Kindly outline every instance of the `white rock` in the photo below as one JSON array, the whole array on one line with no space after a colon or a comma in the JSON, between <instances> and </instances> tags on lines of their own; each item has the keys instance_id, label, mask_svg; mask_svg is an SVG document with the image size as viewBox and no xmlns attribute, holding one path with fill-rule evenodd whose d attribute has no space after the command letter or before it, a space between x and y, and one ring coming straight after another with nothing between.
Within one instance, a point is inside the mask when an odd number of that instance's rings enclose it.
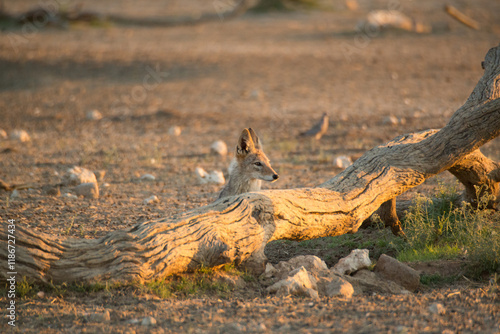
<instances>
[{"instance_id":1,"label":"white rock","mask_svg":"<svg viewBox=\"0 0 500 334\"><path fill-rule=\"evenodd\" d=\"M108 183L104 183L100 186L103 188L111 187L110 186L110 184Z\"/></svg>"},{"instance_id":2,"label":"white rock","mask_svg":"<svg viewBox=\"0 0 500 334\"><path fill-rule=\"evenodd\" d=\"M326 286L325 295L331 297L336 297L351 298L354 292L354 288L350 283L343 279L337 276L333 275L330 282Z\"/></svg>"},{"instance_id":3,"label":"white rock","mask_svg":"<svg viewBox=\"0 0 500 334\"><path fill-rule=\"evenodd\" d=\"M311 276L303 266L289 273L290 275L289 277L276 283L266 289L270 293L275 293L279 296L287 296L291 295L302 296L306 296L314 299L319 298L319 294L318 296L316 280L312 275Z\"/></svg>"},{"instance_id":4,"label":"white rock","mask_svg":"<svg viewBox=\"0 0 500 334\"><path fill-rule=\"evenodd\" d=\"M209 184L210 183L223 184L225 183L225 179L223 174L222 171L213 171L209 173L207 179Z\"/></svg>"},{"instance_id":5,"label":"white rock","mask_svg":"<svg viewBox=\"0 0 500 334\"><path fill-rule=\"evenodd\" d=\"M199 167L198 166L195 170L198 179L201 184L214 183L219 184L223 184L225 183L225 179L223 174L222 171L213 171L209 173L206 172L203 168Z\"/></svg>"},{"instance_id":6,"label":"white rock","mask_svg":"<svg viewBox=\"0 0 500 334\"><path fill-rule=\"evenodd\" d=\"M428 308L431 313L435 314L442 315L446 313L446 309L445 308L442 304L438 303L434 303L430 305L429 308Z\"/></svg>"},{"instance_id":7,"label":"white rock","mask_svg":"<svg viewBox=\"0 0 500 334\"><path fill-rule=\"evenodd\" d=\"M344 169L352 165L352 161L350 157L342 155L340 156L338 156L334 159L333 164L335 167Z\"/></svg>"},{"instance_id":8,"label":"white rock","mask_svg":"<svg viewBox=\"0 0 500 334\"><path fill-rule=\"evenodd\" d=\"M178 126L171 126L168 131L169 135L175 136L179 136L180 135L182 131L180 127Z\"/></svg>"},{"instance_id":9,"label":"white rock","mask_svg":"<svg viewBox=\"0 0 500 334\"><path fill-rule=\"evenodd\" d=\"M93 109L95 110L89 110L86 114L86 118L89 120L95 121L99 120L103 118L102 114L97 110Z\"/></svg>"},{"instance_id":10,"label":"white rock","mask_svg":"<svg viewBox=\"0 0 500 334\"><path fill-rule=\"evenodd\" d=\"M43 291L39 291L37 294L38 298L44 298L45 297L45 293Z\"/></svg>"},{"instance_id":11,"label":"white rock","mask_svg":"<svg viewBox=\"0 0 500 334\"><path fill-rule=\"evenodd\" d=\"M145 199L144 199L143 203L147 205L157 202L159 202L159 200L157 196L155 195L153 195L149 197Z\"/></svg>"},{"instance_id":12,"label":"white rock","mask_svg":"<svg viewBox=\"0 0 500 334\"><path fill-rule=\"evenodd\" d=\"M66 193L62 196L65 197L72 199L76 199L79 198L75 195L70 193Z\"/></svg>"},{"instance_id":13,"label":"white rock","mask_svg":"<svg viewBox=\"0 0 500 334\"><path fill-rule=\"evenodd\" d=\"M399 124L399 122L398 118L392 115L385 117L382 122L385 125L395 125Z\"/></svg>"},{"instance_id":14,"label":"white rock","mask_svg":"<svg viewBox=\"0 0 500 334\"><path fill-rule=\"evenodd\" d=\"M371 261L369 258L369 250L365 249L356 249L351 251L351 252L347 257L340 259L338 263L333 267L332 266L331 271L341 274L350 274L355 272L361 269L367 268L371 265Z\"/></svg>"},{"instance_id":15,"label":"white rock","mask_svg":"<svg viewBox=\"0 0 500 334\"><path fill-rule=\"evenodd\" d=\"M226 156L228 151L227 146L225 142L221 140L218 140L213 143L212 144L210 148L212 153L218 154L218 155L222 156Z\"/></svg>"},{"instance_id":16,"label":"white rock","mask_svg":"<svg viewBox=\"0 0 500 334\"><path fill-rule=\"evenodd\" d=\"M16 189L14 189L11 194L10 197L12 199L19 198L20 196L20 194L18 190Z\"/></svg>"},{"instance_id":17,"label":"white rock","mask_svg":"<svg viewBox=\"0 0 500 334\"><path fill-rule=\"evenodd\" d=\"M15 130L10 133L10 138L21 142L27 142L31 140L31 139L28 133L24 130Z\"/></svg>"},{"instance_id":18,"label":"white rock","mask_svg":"<svg viewBox=\"0 0 500 334\"><path fill-rule=\"evenodd\" d=\"M204 169L200 167L196 167L195 172L200 181L204 180L208 174ZM204 183L203 181L202 183Z\"/></svg>"},{"instance_id":19,"label":"white rock","mask_svg":"<svg viewBox=\"0 0 500 334\"><path fill-rule=\"evenodd\" d=\"M313 255L300 255L293 258L287 261L282 261L275 266L275 270L278 272L273 275L281 279L288 276L291 271L301 267L304 267L307 271L315 276L319 276L324 271L328 270L326 263L318 257Z\"/></svg>"},{"instance_id":20,"label":"white rock","mask_svg":"<svg viewBox=\"0 0 500 334\"><path fill-rule=\"evenodd\" d=\"M93 172L84 168L77 166L68 169L66 173L63 178L63 183L66 185L79 185L85 183L97 183L97 180Z\"/></svg>"},{"instance_id":21,"label":"white rock","mask_svg":"<svg viewBox=\"0 0 500 334\"><path fill-rule=\"evenodd\" d=\"M151 174L145 174L140 177L140 180L145 181L153 181L157 178Z\"/></svg>"},{"instance_id":22,"label":"white rock","mask_svg":"<svg viewBox=\"0 0 500 334\"><path fill-rule=\"evenodd\" d=\"M149 316L142 319L141 324L141 325L146 326L155 326L157 323L156 319L153 317Z\"/></svg>"},{"instance_id":23,"label":"white rock","mask_svg":"<svg viewBox=\"0 0 500 334\"><path fill-rule=\"evenodd\" d=\"M0 139L7 139L8 137L7 132L5 130L1 129L0 130Z\"/></svg>"},{"instance_id":24,"label":"white rock","mask_svg":"<svg viewBox=\"0 0 500 334\"><path fill-rule=\"evenodd\" d=\"M96 182L92 182L88 183L83 183L79 185L75 188L75 192L78 196L82 196L86 198L93 198L95 199L99 197L99 190L98 186Z\"/></svg>"},{"instance_id":25,"label":"white rock","mask_svg":"<svg viewBox=\"0 0 500 334\"><path fill-rule=\"evenodd\" d=\"M140 323L141 321L139 319L135 318L131 319L130 319L126 321L126 323L135 325L136 324Z\"/></svg>"}]
</instances>

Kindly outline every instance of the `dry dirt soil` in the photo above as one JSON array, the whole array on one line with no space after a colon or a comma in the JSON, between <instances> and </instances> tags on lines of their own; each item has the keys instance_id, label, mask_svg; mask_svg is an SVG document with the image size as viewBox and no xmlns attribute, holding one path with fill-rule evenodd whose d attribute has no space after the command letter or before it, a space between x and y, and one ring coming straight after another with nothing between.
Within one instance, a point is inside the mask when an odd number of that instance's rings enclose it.
<instances>
[{"instance_id":1,"label":"dry dirt soil","mask_svg":"<svg viewBox=\"0 0 500 334\"><path fill-rule=\"evenodd\" d=\"M403 1L393 1L404 13L438 27L430 35L399 31L372 31L368 36L354 29L370 10L388 8L388 1L360 1L359 11L348 11L340 1L330 3L327 10L283 13L249 13L235 20L220 20L202 25L166 27L102 24L9 28L0 33L0 127L8 132L22 128L30 134L31 142L23 143L8 139L0 141L0 178L11 184L31 184L30 189L20 190L18 198L10 198L8 192L0 192L0 220L15 219L19 225L63 238L98 238L112 231L205 205L216 198L220 185L200 185L194 173L196 167L226 172L240 130L249 126L257 130L281 179L265 188L285 188L315 186L342 171L331 164L337 155L346 155L355 159L373 147L405 133L444 126L455 110L462 105L482 74L481 63L487 51L498 44L500 35L500 4L496 1L453 2L481 23L480 31L469 29L444 14L442 1ZM131 288L109 292L27 298L17 300L17 327L13 330L2 316L0 330L34 333L80 332L127 333L235 332L334 333L499 333L499 295L487 292L485 283L461 283L402 296L355 296L352 300L281 298L269 296L256 284L224 297L210 295L187 298L161 299ZM100 12L139 17L194 15L215 10L212 2L182 1L104 1L85 1L85 8ZM106 173L100 184L100 199L93 200L50 195L51 186L58 184L68 168L77 165ZM309 128L325 111L330 116L329 131L318 143L296 135ZM211 142L223 139L232 151L226 159L209 154ZM441 175L405 195L431 192L438 182L454 182L450 175ZM485 145L482 150L488 157L500 161L500 142L496 140ZM7 10L17 13L36 5L39 1L7 2ZM427 307L437 301L446 307L445 315L432 314ZM132 320L153 316L158 324L150 328ZM111 321L100 321L87 315L108 310ZM103 114L101 121L87 120L87 111L95 109ZM286 257L278 250L267 253L273 263ZM180 137L168 134L172 125L183 128ZM153 182L142 182L139 177L147 173L157 177ZM156 195L160 202L143 204L150 195ZM2 315L6 315L6 297L1 295ZM388 115L398 118L397 125L387 121ZM50 3L73 5L71 1L54 1ZM63 186L62 194L74 191ZM293 247L285 255L294 256Z\"/></svg>"}]
</instances>

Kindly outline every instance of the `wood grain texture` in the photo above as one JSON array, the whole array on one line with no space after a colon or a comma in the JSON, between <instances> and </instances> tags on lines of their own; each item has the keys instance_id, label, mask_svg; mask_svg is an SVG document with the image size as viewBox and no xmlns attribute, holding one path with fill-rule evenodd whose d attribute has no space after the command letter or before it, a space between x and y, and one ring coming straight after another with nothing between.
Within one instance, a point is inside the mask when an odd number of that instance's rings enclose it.
<instances>
[{"instance_id":1,"label":"wood grain texture","mask_svg":"<svg viewBox=\"0 0 500 334\"><path fill-rule=\"evenodd\" d=\"M485 72L466 103L452 116L448 124L441 130L432 130L400 136L389 142L367 152L351 166L330 180L314 188L260 191L221 199L210 205L164 219L141 223L129 229L112 232L103 238L91 240L66 239L28 230L20 226L16 227L16 271L34 280L60 282L83 281L148 281L205 266L211 267L233 262L238 265L254 262L262 269L264 247L269 241L283 239L303 240L356 232L364 220L381 206L409 189L471 157L479 147L500 134L500 47L489 50L484 62ZM0 231L0 276L5 277L7 270L7 226L3 222Z\"/></svg>"}]
</instances>

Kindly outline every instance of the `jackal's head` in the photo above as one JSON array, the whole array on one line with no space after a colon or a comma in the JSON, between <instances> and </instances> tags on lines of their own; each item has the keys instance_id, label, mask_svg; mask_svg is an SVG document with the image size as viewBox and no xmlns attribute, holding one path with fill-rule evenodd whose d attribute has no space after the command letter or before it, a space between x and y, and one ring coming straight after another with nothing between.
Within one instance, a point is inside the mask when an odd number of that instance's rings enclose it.
<instances>
[{"instance_id":1,"label":"jackal's head","mask_svg":"<svg viewBox=\"0 0 500 334\"><path fill-rule=\"evenodd\" d=\"M258 179L273 182L277 180L280 176L273 169L269 160L263 151L259 142L259 139L255 132L252 128L242 130L236 149L236 160L238 169L238 173L241 173L240 177L248 179Z\"/></svg>"}]
</instances>

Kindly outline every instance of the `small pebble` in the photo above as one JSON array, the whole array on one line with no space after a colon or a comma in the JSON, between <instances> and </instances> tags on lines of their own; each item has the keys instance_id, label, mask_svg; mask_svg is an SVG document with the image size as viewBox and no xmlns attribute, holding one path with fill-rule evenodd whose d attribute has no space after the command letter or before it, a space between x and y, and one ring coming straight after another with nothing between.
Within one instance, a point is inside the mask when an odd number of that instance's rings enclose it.
<instances>
[{"instance_id":1,"label":"small pebble","mask_svg":"<svg viewBox=\"0 0 500 334\"><path fill-rule=\"evenodd\" d=\"M103 118L102 114L97 110L94 109L87 112L86 117L89 120L95 121L99 120Z\"/></svg>"},{"instance_id":2,"label":"small pebble","mask_svg":"<svg viewBox=\"0 0 500 334\"><path fill-rule=\"evenodd\" d=\"M64 197L72 199L76 199L79 198L75 195L70 193L66 193L62 196Z\"/></svg>"},{"instance_id":3,"label":"small pebble","mask_svg":"<svg viewBox=\"0 0 500 334\"><path fill-rule=\"evenodd\" d=\"M387 125L398 125L399 123L399 122L398 118L392 115L385 117L382 122L382 124Z\"/></svg>"},{"instance_id":4,"label":"small pebble","mask_svg":"<svg viewBox=\"0 0 500 334\"><path fill-rule=\"evenodd\" d=\"M159 200L157 196L153 195L149 197L144 200L143 203L147 205L157 202L159 202Z\"/></svg>"},{"instance_id":5,"label":"small pebble","mask_svg":"<svg viewBox=\"0 0 500 334\"><path fill-rule=\"evenodd\" d=\"M5 130L1 129L0 130L0 139L7 139L8 137L8 136Z\"/></svg>"},{"instance_id":6,"label":"small pebble","mask_svg":"<svg viewBox=\"0 0 500 334\"><path fill-rule=\"evenodd\" d=\"M445 308L442 304L438 303L434 303L429 306L429 311L434 314L442 315L446 313L446 309Z\"/></svg>"},{"instance_id":7,"label":"small pebble","mask_svg":"<svg viewBox=\"0 0 500 334\"><path fill-rule=\"evenodd\" d=\"M45 293L43 291L39 291L37 294L38 298L44 298L45 297Z\"/></svg>"},{"instance_id":8,"label":"small pebble","mask_svg":"<svg viewBox=\"0 0 500 334\"><path fill-rule=\"evenodd\" d=\"M140 177L140 180L145 181L153 181L157 178L151 174L145 174Z\"/></svg>"},{"instance_id":9,"label":"small pebble","mask_svg":"<svg viewBox=\"0 0 500 334\"><path fill-rule=\"evenodd\" d=\"M212 153L214 153L221 156L226 156L228 151L227 146L225 142L221 140L218 140L213 143L212 144L210 148Z\"/></svg>"},{"instance_id":10,"label":"small pebble","mask_svg":"<svg viewBox=\"0 0 500 334\"><path fill-rule=\"evenodd\" d=\"M74 166L73 168L68 169L66 173L63 178L63 183L66 185L79 185L85 183L98 183L95 174L91 171L84 168L78 166Z\"/></svg>"},{"instance_id":11,"label":"small pebble","mask_svg":"<svg viewBox=\"0 0 500 334\"><path fill-rule=\"evenodd\" d=\"M20 196L20 194L18 190L16 189L14 189L11 194L10 197L12 199L19 198Z\"/></svg>"},{"instance_id":12,"label":"small pebble","mask_svg":"<svg viewBox=\"0 0 500 334\"><path fill-rule=\"evenodd\" d=\"M150 316L142 319L141 324L141 325L146 326L155 326L157 322L155 318Z\"/></svg>"},{"instance_id":13,"label":"small pebble","mask_svg":"<svg viewBox=\"0 0 500 334\"><path fill-rule=\"evenodd\" d=\"M333 165L338 168L344 169L352 165L352 161L350 157L346 156L339 156L335 158L333 162Z\"/></svg>"},{"instance_id":14,"label":"small pebble","mask_svg":"<svg viewBox=\"0 0 500 334\"><path fill-rule=\"evenodd\" d=\"M180 127L178 126L174 126L170 127L168 131L169 135L175 136L179 136L180 135L182 131Z\"/></svg>"},{"instance_id":15,"label":"small pebble","mask_svg":"<svg viewBox=\"0 0 500 334\"><path fill-rule=\"evenodd\" d=\"M24 130L15 130L11 132L10 137L11 139L16 140L22 142L27 142L31 140L31 139L28 133Z\"/></svg>"}]
</instances>

